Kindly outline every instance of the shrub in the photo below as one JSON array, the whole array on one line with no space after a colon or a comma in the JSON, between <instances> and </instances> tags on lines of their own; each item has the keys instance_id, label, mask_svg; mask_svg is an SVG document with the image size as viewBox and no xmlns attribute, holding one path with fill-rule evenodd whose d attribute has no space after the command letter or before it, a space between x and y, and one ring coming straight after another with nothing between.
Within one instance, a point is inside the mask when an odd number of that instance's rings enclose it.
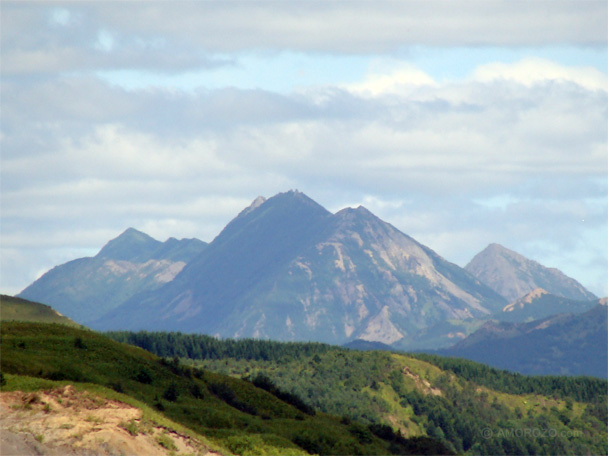
<instances>
[{"instance_id":1,"label":"shrub","mask_svg":"<svg viewBox=\"0 0 608 456\"><path fill-rule=\"evenodd\" d=\"M133 436L137 436L139 432L137 425L133 419L128 422L121 421L118 426L124 429L130 434Z\"/></svg>"},{"instance_id":2,"label":"shrub","mask_svg":"<svg viewBox=\"0 0 608 456\"><path fill-rule=\"evenodd\" d=\"M117 381L116 382L112 382L108 384L109 387L115 391L119 393L124 393L124 389L121 382Z\"/></svg>"},{"instance_id":3,"label":"shrub","mask_svg":"<svg viewBox=\"0 0 608 456\"><path fill-rule=\"evenodd\" d=\"M161 446L168 450L173 451L177 450L177 447L173 441L170 437L164 434L162 434L156 437L157 443Z\"/></svg>"},{"instance_id":4,"label":"shrub","mask_svg":"<svg viewBox=\"0 0 608 456\"><path fill-rule=\"evenodd\" d=\"M264 450L264 441L259 436L253 435L235 435L237 436L232 436L227 439L226 445L229 450L235 454L246 456L262 456L266 454Z\"/></svg>"},{"instance_id":5,"label":"shrub","mask_svg":"<svg viewBox=\"0 0 608 456\"><path fill-rule=\"evenodd\" d=\"M202 391L199 385L195 383L193 383L190 387L190 393L194 398L198 399L202 399L204 396Z\"/></svg>"},{"instance_id":6,"label":"shrub","mask_svg":"<svg viewBox=\"0 0 608 456\"><path fill-rule=\"evenodd\" d=\"M145 384L151 384L153 380L152 376L148 370L144 368L141 368L139 372L136 374L135 379L137 382Z\"/></svg>"},{"instance_id":7,"label":"shrub","mask_svg":"<svg viewBox=\"0 0 608 456\"><path fill-rule=\"evenodd\" d=\"M154 406L157 410L162 412L165 411L165 407L161 401L159 400L157 400L154 404Z\"/></svg>"},{"instance_id":8,"label":"shrub","mask_svg":"<svg viewBox=\"0 0 608 456\"><path fill-rule=\"evenodd\" d=\"M179 396L179 392L177 386L174 382L172 382L163 394L163 398L171 402L176 402Z\"/></svg>"},{"instance_id":9,"label":"shrub","mask_svg":"<svg viewBox=\"0 0 608 456\"><path fill-rule=\"evenodd\" d=\"M83 340L80 336L79 336L75 338L74 343L74 347L78 349L86 349L87 347Z\"/></svg>"}]
</instances>

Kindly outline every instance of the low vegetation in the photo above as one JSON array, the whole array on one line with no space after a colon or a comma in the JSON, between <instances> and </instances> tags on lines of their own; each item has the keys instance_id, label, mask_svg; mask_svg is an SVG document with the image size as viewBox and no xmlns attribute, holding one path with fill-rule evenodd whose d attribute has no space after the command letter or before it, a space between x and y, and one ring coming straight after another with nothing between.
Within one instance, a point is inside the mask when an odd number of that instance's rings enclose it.
<instances>
[{"instance_id":1,"label":"low vegetation","mask_svg":"<svg viewBox=\"0 0 608 456\"><path fill-rule=\"evenodd\" d=\"M88 388L102 388L113 391L122 398L130 397L173 421L208 439L224 451L239 454L306 454L310 452L326 454L418 454L426 448L432 448L435 454L449 453L448 449L436 439L429 438L410 440L396 433L379 433L369 426L305 408L305 401L296 399L293 392L285 392L279 387L266 383L264 388L257 387L254 381L246 381L201 369L183 365L177 358L161 358L139 348L116 342L94 332L54 324L2 322L1 370L9 380L2 390L38 390L68 383ZM122 424L127 432L138 432L128 421ZM157 443L170 449L171 441L164 439Z\"/></svg>"}]
</instances>

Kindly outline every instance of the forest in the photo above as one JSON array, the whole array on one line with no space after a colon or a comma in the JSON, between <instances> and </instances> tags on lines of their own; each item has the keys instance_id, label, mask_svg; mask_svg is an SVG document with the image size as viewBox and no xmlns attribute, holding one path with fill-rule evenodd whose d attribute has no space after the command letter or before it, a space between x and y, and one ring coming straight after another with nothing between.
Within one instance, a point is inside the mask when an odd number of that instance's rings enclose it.
<instances>
[{"instance_id":1,"label":"forest","mask_svg":"<svg viewBox=\"0 0 608 456\"><path fill-rule=\"evenodd\" d=\"M443 442L451 451L470 454L608 454L606 380L587 377L530 377L496 369L466 360L422 354L401 354L377 351L362 352L318 343L287 343L262 340L220 340L208 336L174 333L132 332L115 332L106 334L117 341L136 345L165 358L178 358L184 363L260 383L266 382L324 412L367 424L381 434L382 430L406 437L431 437Z\"/></svg>"}]
</instances>

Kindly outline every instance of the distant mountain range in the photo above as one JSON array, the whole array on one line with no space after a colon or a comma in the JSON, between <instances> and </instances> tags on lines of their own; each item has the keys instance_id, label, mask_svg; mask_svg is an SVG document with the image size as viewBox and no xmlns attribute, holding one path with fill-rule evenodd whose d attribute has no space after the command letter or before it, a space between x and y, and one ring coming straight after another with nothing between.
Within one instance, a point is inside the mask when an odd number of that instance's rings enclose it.
<instances>
[{"instance_id":1,"label":"distant mountain range","mask_svg":"<svg viewBox=\"0 0 608 456\"><path fill-rule=\"evenodd\" d=\"M107 312L120 305L135 294L152 291L171 281L182 270L186 263L203 251L207 244L197 239L187 239L179 240L171 238L164 242L160 242L130 227L118 237L108 242L95 257L77 259L53 268L17 295L22 298L45 303L52 306L65 315L82 324L87 324L99 318Z\"/></svg>"},{"instance_id":2,"label":"distant mountain range","mask_svg":"<svg viewBox=\"0 0 608 456\"><path fill-rule=\"evenodd\" d=\"M299 191L289 191L267 199L259 197L232 220L212 242L207 244L195 239L160 242L131 228L106 245L95 257L76 260L54 268L22 292L19 296L49 304L76 321L97 329L159 330L203 333L225 337L248 337L325 342L342 345L354 341L378 342L399 349L448 347L477 329L488 319L523 321L560 312L582 312L590 308L588 301L597 298L574 280L494 244L475 257L465 269L447 261L436 253L377 217L363 207L342 209L334 215ZM550 292L567 298L544 299L532 305L512 302L541 285ZM496 276L502 270L507 278L501 281Z\"/></svg>"},{"instance_id":3,"label":"distant mountain range","mask_svg":"<svg viewBox=\"0 0 608 456\"><path fill-rule=\"evenodd\" d=\"M608 299L597 300L594 307L581 314L559 314L526 323L488 321L478 330L451 348L438 351L442 355L461 357L496 367L526 374L559 375L587 375L608 378Z\"/></svg>"},{"instance_id":4,"label":"distant mountain range","mask_svg":"<svg viewBox=\"0 0 608 456\"><path fill-rule=\"evenodd\" d=\"M481 318L503 308L506 301L461 268L445 260L428 248L379 219L363 207L345 209L333 215L301 192L291 191L266 200L258 199L234 219L201 254L191 261L175 279L153 293L135 296L94 323L93 327L104 329L156 329L201 332L227 337L252 337L285 340L311 340L341 344L353 339L360 339L407 346L420 330L448 319Z\"/></svg>"}]
</instances>

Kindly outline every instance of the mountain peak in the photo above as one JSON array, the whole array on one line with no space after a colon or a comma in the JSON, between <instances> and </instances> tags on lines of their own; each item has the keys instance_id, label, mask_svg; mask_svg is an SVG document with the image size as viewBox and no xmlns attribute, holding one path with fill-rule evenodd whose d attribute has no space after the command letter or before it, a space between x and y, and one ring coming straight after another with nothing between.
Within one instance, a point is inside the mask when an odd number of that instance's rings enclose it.
<instances>
[{"instance_id":1,"label":"mountain peak","mask_svg":"<svg viewBox=\"0 0 608 456\"><path fill-rule=\"evenodd\" d=\"M498 255L511 258L516 259L520 261L532 261L534 260L529 260L522 255L514 251L507 248L500 244L496 243L490 243L479 255Z\"/></svg>"},{"instance_id":2,"label":"mountain peak","mask_svg":"<svg viewBox=\"0 0 608 456\"><path fill-rule=\"evenodd\" d=\"M354 218L352 217L363 218L369 218L378 219L378 217L362 205L360 205L355 208L349 207L344 208L337 212L335 215L339 217Z\"/></svg>"},{"instance_id":3,"label":"mountain peak","mask_svg":"<svg viewBox=\"0 0 608 456\"><path fill-rule=\"evenodd\" d=\"M472 259L465 269L509 301L513 302L538 288L543 289L554 295L576 300L593 300L597 297L584 288L581 284L554 268L548 268L535 261L530 259L499 244L493 244L489 245Z\"/></svg>"},{"instance_id":4,"label":"mountain peak","mask_svg":"<svg viewBox=\"0 0 608 456\"><path fill-rule=\"evenodd\" d=\"M115 260L131 260L135 258L148 253L160 246L161 242L154 239L148 235L131 227L107 243L95 257Z\"/></svg>"}]
</instances>

